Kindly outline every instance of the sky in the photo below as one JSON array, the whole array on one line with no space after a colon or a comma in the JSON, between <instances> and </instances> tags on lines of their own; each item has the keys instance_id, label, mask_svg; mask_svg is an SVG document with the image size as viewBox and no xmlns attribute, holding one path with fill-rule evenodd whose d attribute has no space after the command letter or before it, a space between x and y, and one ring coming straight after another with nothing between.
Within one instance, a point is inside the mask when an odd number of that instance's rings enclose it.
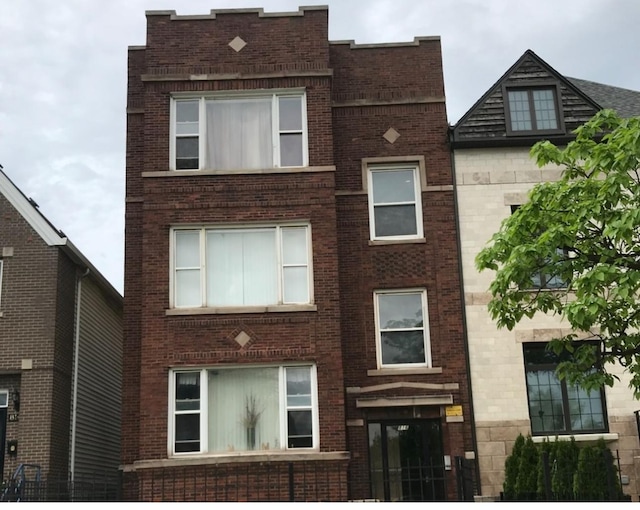
<instances>
[{"instance_id":1,"label":"sky","mask_svg":"<svg viewBox=\"0 0 640 510\"><path fill-rule=\"evenodd\" d=\"M19 188L38 203L41 212L76 245L122 294L124 287L124 206L126 70L128 45L145 45L145 10L175 10L179 14L207 14L212 9L263 7L268 12L296 11L299 5L312 5L308 0L296 1L280 0L9 0L0 4L0 165ZM564 75L640 91L640 0L373 0L327 0L317 3L329 5L329 40L355 40L357 44L411 41L417 36L441 36L449 124L454 124L528 48Z\"/></svg>"}]
</instances>

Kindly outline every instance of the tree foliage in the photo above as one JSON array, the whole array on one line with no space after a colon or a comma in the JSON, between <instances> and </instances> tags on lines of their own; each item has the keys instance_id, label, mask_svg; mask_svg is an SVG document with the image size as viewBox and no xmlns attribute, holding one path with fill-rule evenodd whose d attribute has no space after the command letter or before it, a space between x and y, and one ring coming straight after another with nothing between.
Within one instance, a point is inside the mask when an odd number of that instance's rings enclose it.
<instances>
[{"instance_id":1,"label":"tree foliage","mask_svg":"<svg viewBox=\"0 0 640 510\"><path fill-rule=\"evenodd\" d=\"M613 384L616 377L610 371L612 363L621 363L631 375L631 385L636 397L640 398L640 173L640 118L622 119L610 110L603 110L575 131L576 138L562 149L547 141L537 143L530 152L539 166L554 164L562 169L561 180L538 184L531 190L528 201L503 222L499 230L476 258L477 269L497 271L489 289L493 297L489 304L490 314L500 327L511 329L525 317L530 318L539 313L557 314L567 320L574 332L551 342L551 346L558 354L565 348L573 353L573 360L561 363L558 368L558 375L589 390ZM591 338L593 343L575 344L576 338Z\"/></svg>"}]
</instances>

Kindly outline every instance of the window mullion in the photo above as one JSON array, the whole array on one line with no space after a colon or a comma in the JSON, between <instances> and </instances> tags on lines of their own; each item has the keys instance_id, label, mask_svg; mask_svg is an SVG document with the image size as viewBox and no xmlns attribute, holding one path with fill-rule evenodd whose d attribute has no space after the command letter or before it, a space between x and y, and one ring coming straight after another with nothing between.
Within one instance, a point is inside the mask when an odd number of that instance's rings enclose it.
<instances>
[{"instance_id":1,"label":"window mullion","mask_svg":"<svg viewBox=\"0 0 640 510\"><path fill-rule=\"evenodd\" d=\"M208 371L204 368L200 374L200 452L208 452L208 375Z\"/></svg>"},{"instance_id":2,"label":"window mullion","mask_svg":"<svg viewBox=\"0 0 640 510\"><path fill-rule=\"evenodd\" d=\"M206 135L207 131L206 126L206 102L203 96L199 101L199 111L198 109L199 116L198 120L199 124L198 128L199 138L199 169L207 169L207 163L205 159L206 151Z\"/></svg>"},{"instance_id":3,"label":"window mullion","mask_svg":"<svg viewBox=\"0 0 640 510\"><path fill-rule=\"evenodd\" d=\"M284 262L283 251L284 249L283 244L282 227L278 226L276 228L276 262L278 275L277 280L277 286L278 304L284 304L284 272Z\"/></svg>"},{"instance_id":4,"label":"window mullion","mask_svg":"<svg viewBox=\"0 0 640 510\"><path fill-rule=\"evenodd\" d=\"M201 306L208 306L207 286L206 263L206 229L200 229L200 241L199 245L200 253L200 271L201 299Z\"/></svg>"},{"instance_id":5,"label":"window mullion","mask_svg":"<svg viewBox=\"0 0 640 510\"><path fill-rule=\"evenodd\" d=\"M272 94L272 137L273 167L280 167L280 142L279 119L279 102L277 94Z\"/></svg>"},{"instance_id":6,"label":"window mullion","mask_svg":"<svg viewBox=\"0 0 640 510\"><path fill-rule=\"evenodd\" d=\"M530 116L532 124L532 129L536 132L538 129L537 124L537 120L535 108L535 104L533 96L533 89L528 89L527 93Z\"/></svg>"},{"instance_id":7,"label":"window mullion","mask_svg":"<svg viewBox=\"0 0 640 510\"><path fill-rule=\"evenodd\" d=\"M280 435L281 447L283 450L288 448L288 413L287 406L286 383L286 368L282 366L279 369L279 404L280 426Z\"/></svg>"},{"instance_id":8,"label":"window mullion","mask_svg":"<svg viewBox=\"0 0 640 510\"><path fill-rule=\"evenodd\" d=\"M565 431L572 432L572 426L571 421L570 410L567 385L565 380L561 380L560 383L562 399L563 410L564 424Z\"/></svg>"}]
</instances>

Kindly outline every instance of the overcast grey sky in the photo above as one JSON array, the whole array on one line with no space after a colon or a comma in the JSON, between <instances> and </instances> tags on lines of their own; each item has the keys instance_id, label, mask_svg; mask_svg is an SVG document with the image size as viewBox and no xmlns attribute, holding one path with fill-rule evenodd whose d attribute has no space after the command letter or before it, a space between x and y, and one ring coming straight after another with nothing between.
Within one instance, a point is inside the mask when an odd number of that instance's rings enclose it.
<instances>
[{"instance_id":1,"label":"overcast grey sky","mask_svg":"<svg viewBox=\"0 0 640 510\"><path fill-rule=\"evenodd\" d=\"M126 67L128 45L145 45L145 10L175 9L180 14L207 14L211 9L261 7L268 11L290 11L314 2L281 0L8 0L0 5L0 163L13 181L40 205L40 210L67 236L122 293L123 289L123 261ZM329 5L329 35L331 40L353 39L359 43L410 41L416 36L440 35L442 42L448 117L452 124L529 48L564 75L640 91L640 0L333 0L321 2Z\"/></svg>"}]
</instances>

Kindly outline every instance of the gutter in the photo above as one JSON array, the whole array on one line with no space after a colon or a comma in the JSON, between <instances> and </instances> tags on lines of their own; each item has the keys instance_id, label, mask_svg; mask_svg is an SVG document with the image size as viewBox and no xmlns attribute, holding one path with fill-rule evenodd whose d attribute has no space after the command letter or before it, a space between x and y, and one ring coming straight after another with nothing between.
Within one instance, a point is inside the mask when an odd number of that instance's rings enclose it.
<instances>
[{"instance_id":1,"label":"gutter","mask_svg":"<svg viewBox=\"0 0 640 510\"><path fill-rule=\"evenodd\" d=\"M71 435L70 454L70 459L69 470L72 482L74 480L75 470L76 434L77 404L78 384L79 359L80 341L80 321L81 303L82 279L89 275L90 270L87 266L83 274L76 278L76 306L74 330L74 357L73 376L72 399Z\"/></svg>"},{"instance_id":2,"label":"gutter","mask_svg":"<svg viewBox=\"0 0 640 510\"><path fill-rule=\"evenodd\" d=\"M449 130L449 140L451 160L451 165L453 181L454 203L456 230L456 239L458 254L458 265L463 325L463 337L467 377L467 382L470 406L470 417L472 422L471 433L475 459L475 466L476 484L478 491L478 495L482 496L482 491L478 458L478 452L474 406L470 366L469 348L467 328L467 324L466 307L464 289L464 278L462 262L462 255L459 212L455 163L455 156L452 143L452 127Z\"/></svg>"}]
</instances>

